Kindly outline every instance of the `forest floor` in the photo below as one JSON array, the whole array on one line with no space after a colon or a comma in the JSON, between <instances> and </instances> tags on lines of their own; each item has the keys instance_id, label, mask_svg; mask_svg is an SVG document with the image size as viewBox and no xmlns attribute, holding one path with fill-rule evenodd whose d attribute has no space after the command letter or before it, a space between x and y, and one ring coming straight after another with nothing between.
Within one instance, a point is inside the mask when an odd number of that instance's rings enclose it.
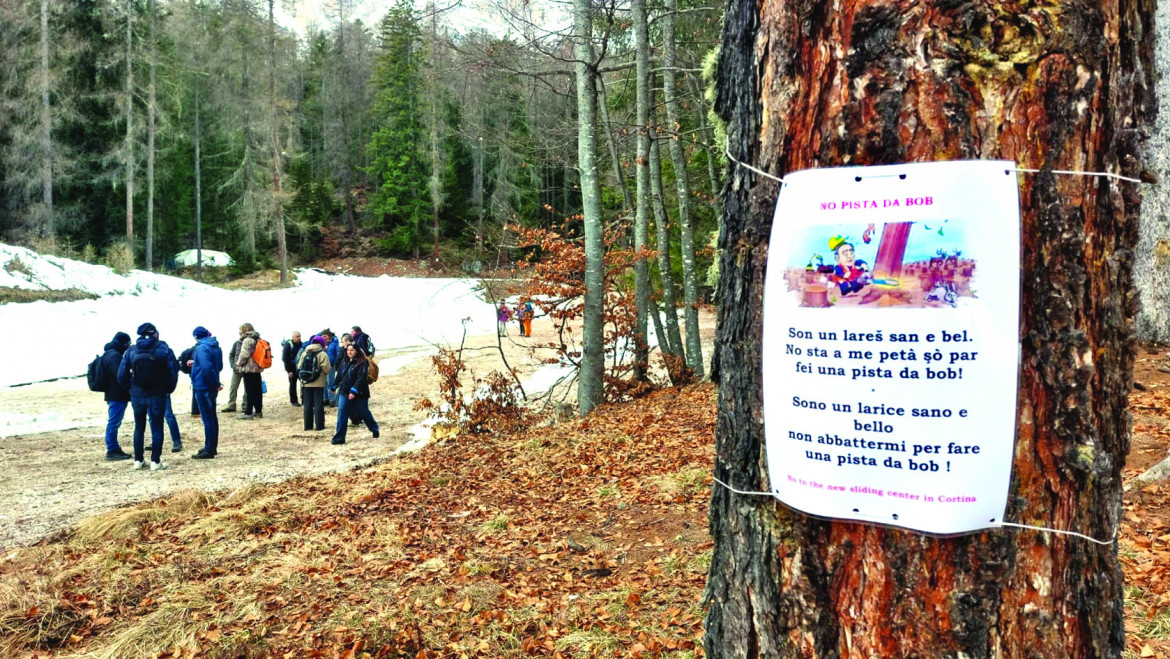
<instances>
[{"instance_id":1,"label":"forest floor","mask_svg":"<svg viewBox=\"0 0 1170 659\"><path fill-rule=\"evenodd\" d=\"M349 471L213 492L188 490L86 519L66 535L9 553L0 564L0 654L62 656L270 656L309 657L613 656L691 658L701 656L702 591L713 548L706 529L716 407L714 388L708 383L657 392L634 403L603 407L589 417L516 434L448 438L412 454ZM1126 581L1127 658L1170 657L1170 511L1166 505L1169 483L1128 490L1119 548ZM1170 451L1170 376L1156 369L1167 353L1140 350L1135 372L1133 444L1124 478L1131 479ZM358 431L355 444L369 442L368 434Z\"/></svg>"},{"instance_id":2,"label":"forest floor","mask_svg":"<svg viewBox=\"0 0 1170 659\"><path fill-rule=\"evenodd\" d=\"M1123 500L1124 513L1120 532L1119 551L1126 580L1126 625L1128 656L1170 658L1170 504L1170 482L1163 482L1128 489ZM1170 356L1165 349L1139 348L1134 373L1135 387L1130 396L1130 410L1133 416L1133 432L1131 449L1122 475L1127 482L1166 457L1170 451L1170 375L1158 369Z\"/></svg>"}]
</instances>

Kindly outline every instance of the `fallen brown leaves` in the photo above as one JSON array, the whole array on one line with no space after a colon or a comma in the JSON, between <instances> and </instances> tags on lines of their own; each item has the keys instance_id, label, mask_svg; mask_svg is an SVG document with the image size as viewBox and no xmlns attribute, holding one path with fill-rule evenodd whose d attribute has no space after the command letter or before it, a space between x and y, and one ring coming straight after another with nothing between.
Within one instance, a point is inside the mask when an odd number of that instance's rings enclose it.
<instances>
[{"instance_id":1,"label":"fallen brown leaves","mask_svg":"<svg viewBox=\"0 0 1170 659\"><path fill-rule=\"evenodd\" d=\"M488 435L444 441L418 454L357 472L253 487L227 495L184 493L89 520L72 536L14 552L0 563L0 655L55 656L62 655L192 657L243 656L304 657L699 657L702 612L699 603L712 548L706 531L715 409L711 385L658 392L631 404L601 408L589 418L509 436ZM1126 657L1170 657L1170 510L1165 505L1170 483L1127 492L1119 551L1126 578ZM1164 457L1170 445L1170 377L1143 368L1139 359L1138 377L1145 389L1130 396L1136 425L1126 479Z\"/></svg>"},{"instance_id":2,"label":"fallen brown leaves","mask_svg":"<svg viewBox=\"0 0 1170 659\"><path fill-rule=\"evenodd\" d=\"M1127 657L1170 658L1170 509L1166 504L1170 489L1170 483L1162 482L1128 490L1124 497L1119 553L1126 581L1126 617ZM1164 352L1142 351L1135 366L1135 379L1142 387L1131 392L1129 408L1134 417L1133 440L1124 475L1127 482L1167 456L1170 451L1170 375L1156 370L1165 358Z\"/></svg>"},{"instance_id":3,"label":"fallen brown leaves","mask_svg":"<svg viewBox=\"0 0 1170 659\"><path fill-rule=\"evenodd\" d=\"M0 565L0 653L58 652L171 657L250 656L303 657L643 656L697 657L703 612L698 604L711 554L706 525L713 443L714 397L710 384L658 392L633 404L603 408L587 419L508 436L484 435L439 443L416 455L357 472L251 488L231 495L174 498L114 512L82 534L15 553Z\"/></svg>"}]
</instances>

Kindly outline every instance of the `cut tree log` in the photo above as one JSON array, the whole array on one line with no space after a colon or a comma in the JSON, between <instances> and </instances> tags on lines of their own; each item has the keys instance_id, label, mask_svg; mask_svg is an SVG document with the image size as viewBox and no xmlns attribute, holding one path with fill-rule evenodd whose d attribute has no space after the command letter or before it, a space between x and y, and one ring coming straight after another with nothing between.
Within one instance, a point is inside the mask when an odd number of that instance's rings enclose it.
<instances>
[{"instance_id":1,"label":"cut tree log","mask_svg":"<svg viewBox=\"0 0 1170 659\"><path fill-rule=\"evenodd\" d=\"M1170 454L1164 459L1133 479L1128 485L1132 487L1136 485L1138 486L1164 480L1170 478Z\"/></svg>"}]
</instances>

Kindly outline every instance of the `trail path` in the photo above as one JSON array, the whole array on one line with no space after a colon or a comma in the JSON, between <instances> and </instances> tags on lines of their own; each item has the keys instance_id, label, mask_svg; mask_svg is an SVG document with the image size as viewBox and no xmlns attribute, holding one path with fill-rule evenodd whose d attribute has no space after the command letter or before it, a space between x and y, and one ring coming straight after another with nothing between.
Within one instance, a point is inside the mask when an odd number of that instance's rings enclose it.
<instances>
[{"instance_id":1,"label":"trail path","mask_svg":"<svg viewBox=\"0 0 1170 659\"><path fill-rule=\"evenodd\" d=\"M171 454L169 432L164 440L163 460L169 467L161 472L131 471L129 462L105 462L104 426L85 425L106 417L102 394L88 391L84 377L12 388L0 388L0 414L13 431L23 422L40 427L55 426L61 430L0 437L0 548L26 544L69 528L87 516L116 507L188 489L233 490L252 484L354 468L391 456L395 450L415 439L416 426L425 420L426 413L412 409L421 397L437 398L437 376L431 363L434 348L411 348L377 352L382 376L372 387L371 410L381 426L381 437L375 440L364 427L350 429L345 446L329 444L336 418L334 408L326 408L326 432L303 432L302 409L289 405L286 376L278 362L263 375L268 386L262 419L241 422L234 413L220 413L219 457L208 462L189 459L204 444L200 418L190 416L190 378L183 376L171 400L179 422L184 449L181 453ZM546 387L557 379L556 369L541 365L539 357L529 354L528 346L554 340L554 331L548 319L537 319L532 339L516 337L516 323L511 324L503 345L510 365L518 368L530 396L534 387ZM502 369L495 334L468 336L463 357L475 375L482 377L494 369ZM118 437L124 451L132 451L133 416L129 409ZM715 319L710 312L702 314L705 355L709 360ZM462 379L465 390L475 389L471 375ZM226 405L226 390L220 394L218 408Z\"/></svg>"}]
</instances>

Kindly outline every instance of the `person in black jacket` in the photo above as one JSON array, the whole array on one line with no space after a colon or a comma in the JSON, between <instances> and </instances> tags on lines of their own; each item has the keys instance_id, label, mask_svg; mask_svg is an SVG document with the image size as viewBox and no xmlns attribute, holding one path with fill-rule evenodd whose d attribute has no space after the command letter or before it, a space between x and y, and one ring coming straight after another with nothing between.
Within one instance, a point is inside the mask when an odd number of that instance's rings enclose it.
<instances>
[{"instance_id":1,"label":"person in black jacket","mask_svg":"<svg viewBox=\"0 0 1170 659\"><path fill-rule=\"evenodd\" d=\"M289 380L289 393L291 406L299 407L298 396L297 391L299 382L297 378L297 363L296 358L303 344L300 331L294 331L291 336L291 339L283 342L282 358L283 364Z\"/></svg>"},{"instance_id":2,"label":"person in black jacket","mask_svg":"<svg viewBox=\"0 0 1170 659\"><path fill-rule=\"evenodd\" d=\"M335 384L337 390L338 408L336 431L330 443L336 445L344 444L348 428L347 419L351 414L362 420L375 438L379 437L379 427L368 407L370 392L367 380L368 370L367 357L361 349L351 343L346 348L347 360L342 360Z\"/></svg>"},{"instance_id":3,"label":"person in black jacket","mask_svg":"<svg viewBox=\"0 0 1170 659\"><path fill-rule=\"evenodd\" d=\"M164 420L169 394L174 391L179 373L177 359L168 345L159 339L158 331L152 323L144 323L138 327L139 340L124 353L118 372L118 380L122 387L128 389L135 418L133 470L145 468L144 447L144 436L148 413L152 438L150 456L150 469L155 472L166 468L161 459Z\"/></svg>"},{"instance_id":4,"label":"person in black jacket","mask_svg":"<svg viewBox=\"0 0 1170 659\"><path fill-rule=\"evenodd\" d=\"M130 345L131 337L123 332L117 332L110 343L105 344L101 364L102 377L104 384L104 397L108 407L108 418L105 437L107 461L118 461L132 459L131 455L126 453L121 449L118 439L118 432L130 399L129 391L121 386L117 378L118 370L125 352Z\"/></svg>"}]
</instances>

